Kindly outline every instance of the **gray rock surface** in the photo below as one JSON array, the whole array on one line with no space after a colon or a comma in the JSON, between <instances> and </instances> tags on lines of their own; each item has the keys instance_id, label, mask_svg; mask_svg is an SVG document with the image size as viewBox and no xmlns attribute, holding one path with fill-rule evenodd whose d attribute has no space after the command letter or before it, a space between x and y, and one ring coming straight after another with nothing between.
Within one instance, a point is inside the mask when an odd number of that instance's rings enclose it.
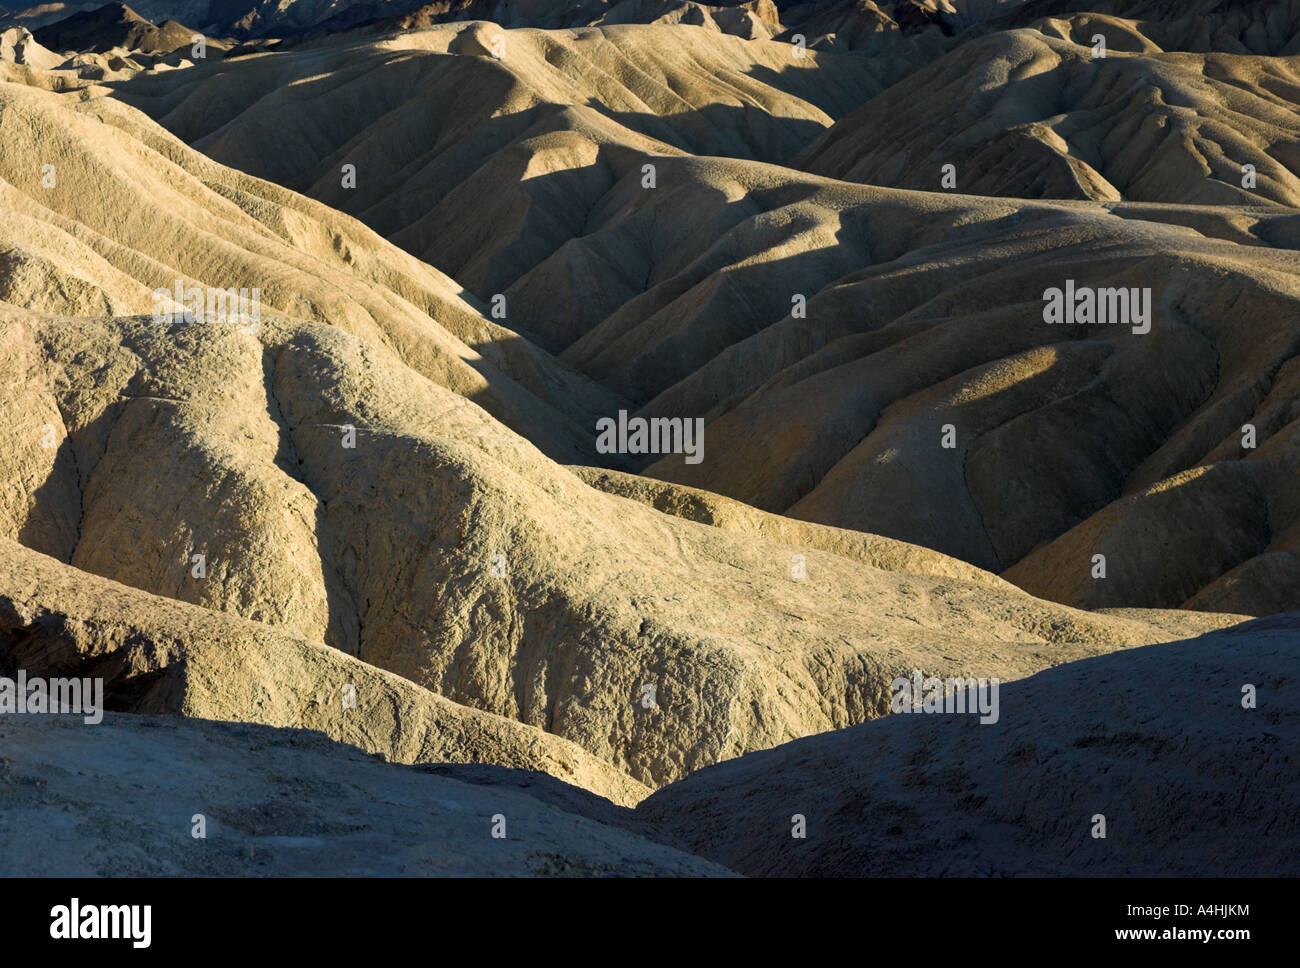
<instances>
[{"instance_id":1,"label":"gray rock surface","mask_svg":"<svg viewBox=\"0 0 1300 968\"><path fill-rule=\"evenodd\" d=\"M986 725L965 714L899 714L858 727L809 738L703 770L654 794L638 808L638 816L672 835L684 847L748 875L929 876L1247 876L1300 874L1300 613L1254 621L1187 641L1161 644L1083 660L1000 686L1000 721ZM806 840L791 837L793 814L806 816ZM1242 708L1245 684L1255 686L1257 708ZM1105 839L1093 837L1097 814L1105 817Z\"/></svg>"},{"instance_id":2,"label":"gray rock surface","mask_svg":"<svg viewBox=\"0 0 1300 968\"><path fill-rule=\"evenodd\" d=\"M100 725L86 725L73 716L0 716L0 876L100 876L727 876L729 872L711 863L538 800L517 788L470 783L379 761L308 731L182 718L109 714ZM196 815L203 815L205 838L194 837ZM492 837L497 816L503 817L505 838Z\"/></svg>"}]
</instances>

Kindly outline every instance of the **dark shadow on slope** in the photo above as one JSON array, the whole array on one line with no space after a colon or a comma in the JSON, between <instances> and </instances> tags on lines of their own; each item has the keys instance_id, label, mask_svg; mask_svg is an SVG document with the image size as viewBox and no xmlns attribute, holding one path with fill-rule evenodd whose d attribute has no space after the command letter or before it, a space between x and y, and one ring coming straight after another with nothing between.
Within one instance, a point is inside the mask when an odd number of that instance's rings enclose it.
<instances>
[{"instance_id":1,"label":"dark shadow on slope","mask_svg":"<svg viewBox=\"0 0 1300 968\"><path fill-rule=\"evenodd\" d=\"M1292 753L1300 742L1300 612L1242 624L1197 638L1130 649L1068 663L999 687L999 720L985 725L965 714L896 714L836 732L818 734L708 767L660 790L639 805L636 814L667 832L674 843L749 876L1271 876L1300 874L1300 779ZM791 839L791 813L806 815L808 838ZM1107 820L1107 838L1092 835L1099 813ZM1243 703L1247 683L1254 704ZM1271 831L1264 845L1258 831Z\"/></svg>"},{"instance_id":2,"label":"dark shadow on slope","mask_svg":"<svg viewBox=\"0 0 1300 968\"><path fill-rule=\"evenodd\" d=\"M991 32L1035 26L1047 18L1061 18L1073 15L1100 14L1139 22L1142 33L1164 50L1186 52L1220 52L1274 56L1293 55L1300 51L1300 6L1295 0L1203 0L1197 4L1184 0L1034 0L1022 6L971 28L972 32Z\"/></svg>"}]
</instances>

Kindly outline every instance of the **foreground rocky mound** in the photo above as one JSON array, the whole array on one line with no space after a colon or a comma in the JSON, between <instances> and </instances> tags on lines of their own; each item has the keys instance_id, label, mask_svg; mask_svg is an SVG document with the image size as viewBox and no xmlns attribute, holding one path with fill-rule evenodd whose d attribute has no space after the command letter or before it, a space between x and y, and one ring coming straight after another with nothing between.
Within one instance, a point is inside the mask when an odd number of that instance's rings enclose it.
<instances>
[{"instance_id":1,"label":"foreground rocky mound","mask_svg":"<svg viewBox=\"0 0 1300 968\"><path fill-rule=\"evenodd\" d=\"M686 848L746 874L789 876L1296 876L1300 869L1300 614L1259 620L1189 641L1157 645L1071 663L1001 687L999 721L985 726L963 714L901 714L848 730L806 739L701 771L654 794L637 812ZM791 837L795 813L806 821L806 838ZM1242 708L1246 685L1253 688L1254 708Z\"/></svg>"},{"instance_id":2,"label":"foreground rocky mound","mask_svg":"<svg viewBox=\"0 0 1300 968\"><path fill-rule=\"evenodd\" d=\"M995 724L980 725L974 715L902 713L866 725L811 737L712 767L659 790L632 812L538 772L462 762L403 769L377 762L310 731L110 713L101 725L85 725L78 716L9 715L0 719L0 815L5 874L522 874L705 875L725 872L708 861L754 876L1294 876L1300 837L1296 814L1300 715L1300 616L1282 615L1189 640L1098 656L1001 686ZM66 661L37 640L55 624L48 619L18 647ZM196 812L205 818L207 839L192 838ZM111 677L108 692L120 702L125 680ZM50 828L39 844L19 831ZM508 837L496 841L490 830L503 819ZM659 846L669 842L707 862ZM122 828L122 809L136 821ZM136 639L137 657L150 648Z\"/></svg>"},{"instance_id":3,"label":"foreground rocky mound","mask_svg":"<svg viewBox=\"0 0 1300 968\"><path fill-rule=\"evenodd\" d=\"M85 725L76 717L4 716L0 724L0 876L47 877L144 876L727 876L730 871L565 809L566 805L528 794L533 787L493 786L383 763L310 732L203 720L109 714L101 725Z\"/></svg>"},{"instance_id":4,"label":"foreground rocky mound","mask_svg":"<svg viewBox=\"0 0 1300 968\"><path fill-rule=\"evenodd\" d=\"M51 678L68 675L103 679L105 703L109 709L139 713L163 713L317 731L390 761L420 764L487 764L550 775L621 805L633 805L651 791L569 742L531 726L462 706L341 652L266 625L142 592L70 567L0 537L0 673L12 679L22 670L30 677Z\"/></svg>"}]
</instances>

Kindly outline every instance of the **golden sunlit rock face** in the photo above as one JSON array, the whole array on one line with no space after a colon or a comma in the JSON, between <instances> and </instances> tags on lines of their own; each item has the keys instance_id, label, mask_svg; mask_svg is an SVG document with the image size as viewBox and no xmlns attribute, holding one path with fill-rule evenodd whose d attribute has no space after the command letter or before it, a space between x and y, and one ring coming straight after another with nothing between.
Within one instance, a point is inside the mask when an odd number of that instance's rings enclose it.
<instances>
[{"instance_id":1,"label":"golden sunlit rock face","mask_svg":"<svg viewBox=\"0 0 1300 968\"><path fill-rule=\"evenodd\" d=\"M1300 2L1171 3L1163 0L814 2L227 3L155 0L135 5L4 5L0 20L0 767L49 786L0 785L0 874L15 875L1211 876L1300 874L1300 108ZM267 774L291 778L305 813L266 816ZM54 811L75 815L40 852L23 846ZM371 791L384 791L365 839L346 825ZM103 832L110 814L136 817L129 830Z\"/></svg>"}]
</instances>

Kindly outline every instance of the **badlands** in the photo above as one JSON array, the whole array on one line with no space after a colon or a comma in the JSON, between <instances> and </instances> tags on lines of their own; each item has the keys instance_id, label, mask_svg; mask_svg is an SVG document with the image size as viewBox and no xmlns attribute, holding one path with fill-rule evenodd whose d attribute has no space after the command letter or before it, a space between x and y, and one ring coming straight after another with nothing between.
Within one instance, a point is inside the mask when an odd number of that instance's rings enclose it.
<instances>
[{"instance_id":1,"label":"badlands","mask_svg":"<svg viewBox=\"0 0 1300 968\"><path fill-rule=\"evenodd\" d=\"M317 874L703 876L1296 875L1300 864L1300 0L905 0L352 3L150 0L134 5L4 3L0 28L0 676L101 679L106 715L93 726L78 716L5 715L0 721L0 874L33 875ZM897 685L914 677L999 682L999 716L897 715ZM1146 326L1046 322L1045 305L1075 290L1142 293ZM601 426L700 426L699 448L609 446Z\"/></svg>"}]
</instances>

